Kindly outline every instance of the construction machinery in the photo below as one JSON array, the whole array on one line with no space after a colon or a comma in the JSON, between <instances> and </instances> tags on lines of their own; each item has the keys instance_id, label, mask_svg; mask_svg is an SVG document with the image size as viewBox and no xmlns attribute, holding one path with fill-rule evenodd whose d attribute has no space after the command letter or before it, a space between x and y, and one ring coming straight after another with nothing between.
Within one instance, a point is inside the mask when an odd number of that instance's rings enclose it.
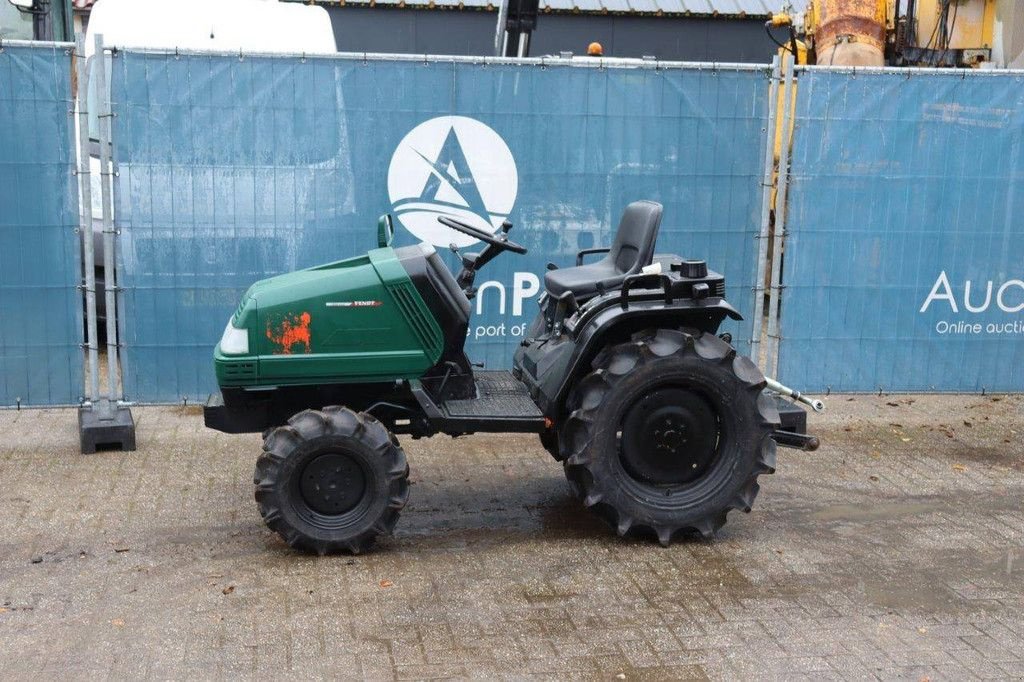
<instances>
[{"instance_id":1,"label":"construction machinery","mask_svg":"<svg viewBox=\"0 0 1024 682\"><path fill-rule=\"evenodd\" d=\"M999 28L1006 22L1005 16L1021 12L1004 0L812 0L803 15L801 32L792 14L784 12L773 16L767 23L770 34L782 49L795 55L797 64L857 66L977 67L992 62ZM787 40L780 40L773 29L787 29Z\"/></svg>"},{"instance_id":2,"label":"construction machinery","mask_svg":"<svg viewBox=\"0 0 1024 682\"><path fill-rule=\"evenodd\" d=\"M737 353L721 323L741 317L725 298L725 279L701 261L654 253L663 210L660 204L644 200L627 206L612 246L581 251L573 268L549 267L537 315L514 355L511 370L481 371L464 353L476 272L502 253L524 254L527 249L508 238L513 225L506 220L494 234L442 214L440 223L483 244L478 252L457 251L462 270L454 277L432 246L422 243L394 248L391 216L380 217L377 248L362 255L256 282L244 295L213 354L220 391L204 406L205 425L226 432L264 432L263 451L255 465L255 495L263 521L295 548L318 553L364 551L378 536L391 533L409 494L407 459L396 437L512 432L537 433L585 505L607 520L618 533L651 536L665 545L687 534L710 536L725 523L729 510L751 511L760 475L775 472L777 445L813 450L819 442L806 434L806 411L778 393L818 410L820 403L776 383L774 393L753 361Z\"/></svg>"}]
</instances>

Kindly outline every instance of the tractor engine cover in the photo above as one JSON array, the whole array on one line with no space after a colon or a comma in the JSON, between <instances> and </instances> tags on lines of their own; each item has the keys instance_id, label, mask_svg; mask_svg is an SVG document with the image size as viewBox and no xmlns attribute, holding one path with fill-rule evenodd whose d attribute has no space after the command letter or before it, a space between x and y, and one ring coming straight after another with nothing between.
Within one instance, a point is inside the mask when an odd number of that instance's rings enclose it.
<instances>
[{"instance_id":1,"label":"tractor engine cover","mask_svg":"<svg viewBox=\"0 0 1024 682\"><path fill-rule=\"evenodd\" d=\"M219 387L266 387L384 381L418 378L438 361L445 345L442 330L403 261L411 267L436 255L430 247L415 246L397 250L390 247L371 250L365 255L262 280L248 290L215 352L215 366ZM227 336L244 332L247 343L228 347Z\"/></svg>"}]
</instances>

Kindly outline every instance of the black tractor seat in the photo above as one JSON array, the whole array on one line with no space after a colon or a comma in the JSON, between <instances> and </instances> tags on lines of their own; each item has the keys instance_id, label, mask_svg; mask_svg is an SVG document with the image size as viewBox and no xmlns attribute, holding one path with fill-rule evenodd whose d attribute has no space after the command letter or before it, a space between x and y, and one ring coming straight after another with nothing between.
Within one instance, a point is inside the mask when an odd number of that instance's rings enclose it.
<instances>
[{"instance_id":1,"label":"black tractor seat","mask_svg":"<svg viewBox=\"0 0 1024 682\"><path fill-rule=\"evenodd\" d=\"M578 253L576 267L551 270L545 274L545 289L550 296L557 298L571 291L579 303L603 291L620 288L625 278L630 275L639 273L643 267L651 264L663 211L662 205L653 201L643 200L630 203L624 211L611 248L586 249ZM598 262L582 265L584 255L605 252L606 256Z\"/></svg>"}]
</instances>

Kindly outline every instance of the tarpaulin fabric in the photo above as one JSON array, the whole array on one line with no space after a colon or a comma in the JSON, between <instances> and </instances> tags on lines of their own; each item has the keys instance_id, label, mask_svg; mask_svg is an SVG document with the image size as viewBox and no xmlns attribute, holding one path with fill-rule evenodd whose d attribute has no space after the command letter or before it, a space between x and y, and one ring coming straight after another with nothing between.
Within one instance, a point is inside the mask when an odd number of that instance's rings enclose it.
<instances>
[{"instance_id":1,"label":"tarpaulin fabric","mask_svg":"<svg viewBox=\"0 0 1024 682\"><path fill-rule=\"evenodd\" d=\"M454 269L457 262L447 246L480 247L435 223L445 211L492 230L507 218L515 225L510 237L528 247L529 255L504 254L480 270L467 343L468 356L492 369L506 367L536 309L547 262L570 266L579 249L609 245L624 207L636 199L654 199L666 206L657 251L704 259L727 278L728 299L749 319L728 325L742 353L749 349L760 213L769 70L653 65L595 66L477 63L438 59L410 60L164 54L120 50L113 61L114 153L118 172L116 192L126 397L142 401L196 400L215 390L211 352L243 291L256 279L355 255L376 246L376 217L390 211L395 217L398 245L423 240L433 243Z\"/></svg>"},{"instance_id":2,"label":"tarpaulin fabric","mask_svg":"<svg viewBox=\"0 0 1024 682\"><path fill-rule=\"evenodd\" d=\"M80 270L74 140L71 58L68 48L53 45L15 46L6 43L0 50L0 405L49 405L78 403L82 395L82 318L81 295L77 288Z\"/></svg>"},{"instance_id":3,"label":"tarpaulin fabric","mask_svg":"<svg viewBox=\"0 0 1024 682\"><path fill-rule=\"evenodd\" d=\"M799 74L783 273L779 377L784 382L805 391L1019 391L1024 389L1024 118L1024 78L1020 74L925 72L837 72L812 69Z\"/></svg>"}]
</instances>

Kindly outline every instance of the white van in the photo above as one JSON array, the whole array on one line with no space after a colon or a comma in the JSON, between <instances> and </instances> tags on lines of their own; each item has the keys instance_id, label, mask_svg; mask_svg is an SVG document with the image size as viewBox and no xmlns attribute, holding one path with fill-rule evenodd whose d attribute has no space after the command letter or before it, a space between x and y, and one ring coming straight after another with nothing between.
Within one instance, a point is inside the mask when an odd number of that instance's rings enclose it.
<instances>
[{"instance_id":1,"label":"white van","mask_svg":"<svg viewBox=\"0 0 1024 682\"><path fill-rule=\"evenodd\" d=\"M236 51L251 53L335 54L337 49L329 15L323 7L271 0L98 0L93 6L87 28L85 50L90 74L94 73L92 60L95 50L95 36L102 35L105 46L165 49ZM100 173L98 112L100 99L94 87L90 87L88 96L91 185L94 251L96 255L97 307L99 320L105 320L105 274L103 266L101 183ZM104 325L100 323L100 335L104 336ZM111 60L107 57L108 75Z\"/></svg>"}]
</instances>

